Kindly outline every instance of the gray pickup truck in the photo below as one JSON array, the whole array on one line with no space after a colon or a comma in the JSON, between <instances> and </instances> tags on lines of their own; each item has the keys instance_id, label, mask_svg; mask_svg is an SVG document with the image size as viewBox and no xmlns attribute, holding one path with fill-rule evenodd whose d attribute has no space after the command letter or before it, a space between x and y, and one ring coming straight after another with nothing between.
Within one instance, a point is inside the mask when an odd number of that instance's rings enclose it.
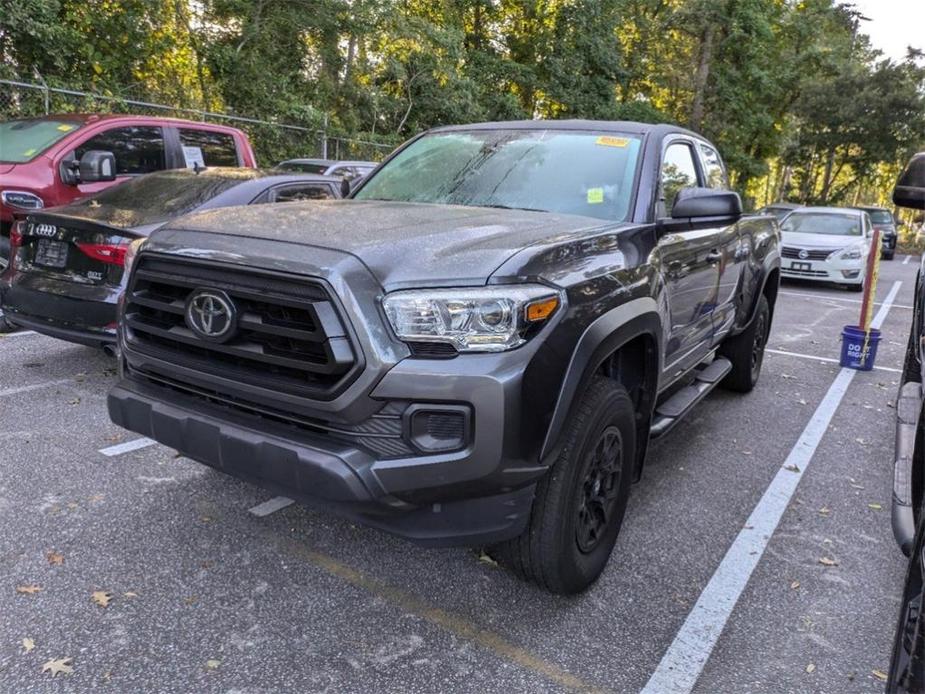
<instances>
[{"instance_id":1,"label":"gray pickup truck","mask_svg":"<svg viewBox=\"0 0 925 694\"><path fill-rule=\"evenodd\" d=\"M747 393L758 378L779 284L779 231L773 217L745 217L715 147L696 134L676 127L623 122L527 121L436 128L403 145L344 201L224 209L179 218L132 248L126 262L131 271L121 317L121 379L107 399L112 420L214 468L303 502L325 508L423 544L483 546L510 569L554 592L573 593L587 588L603 571L620 529L632 482L640 478L649 440L664 434L716 385Z\"/></svg>"}]
</instances>

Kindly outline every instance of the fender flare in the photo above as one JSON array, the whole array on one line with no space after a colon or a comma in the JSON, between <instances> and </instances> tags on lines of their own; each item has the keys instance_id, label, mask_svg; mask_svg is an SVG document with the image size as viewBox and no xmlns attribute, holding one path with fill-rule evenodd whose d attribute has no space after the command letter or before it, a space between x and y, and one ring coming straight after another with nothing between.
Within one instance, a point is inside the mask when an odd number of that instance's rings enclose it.
<instances>
[{"instance_id":1,"label":"fender flare","mask_svg":"<svg viewBox=\"0 0 925 694\"><path fill-rule=\"evenodd\" d=\"M585 390L593 375L609 356L634 339L646 334L655 341L657 347L655 383L653 387L657 390L657 382L662 360L662 322L655 299L641 296L609 311L592 322L583 332L576 345L565 373L549 426L540 453L540 462L547 463L558 452L563 431L577 400ZM654 392L649 405L654 406L655 397Z\"/></svg>"}]
</instances>

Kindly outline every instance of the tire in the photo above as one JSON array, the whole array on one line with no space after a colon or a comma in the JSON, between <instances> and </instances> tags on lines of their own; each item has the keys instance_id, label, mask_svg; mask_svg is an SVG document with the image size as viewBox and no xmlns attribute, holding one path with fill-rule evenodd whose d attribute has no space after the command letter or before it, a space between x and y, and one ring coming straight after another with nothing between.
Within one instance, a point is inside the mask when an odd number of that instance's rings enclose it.
<instances>
[{"instance_id":1,"label":"tire","mask_svg":"<svg viewBox=\"0 0 925 694\"><path fill-rule=\"evenodd\" d=\"M720 350L720 354L728 359L732 364L732 369L720 384L723 388L737 392L746 393L751 391L757 383L763 362L764 352L770 327L770 308L766 297L762 294L759 299L757 309L749 326L741 333L725 341Z\"/></svg>"},{"instance_id":2,"label":"tire","mask_svg":"<svg viewBox=\"0 0 925 694\"><path fill-rule=\"evenodd\" d=\"M864 289L864 283L846 285L849 291L861 293Z\"/></svg>"},{"instance_id":3,"label":"tire","mask_svg":"<svg viewBox=\"0 0 925 694\"><path fill-rule=\"evenodd\" d=\"M519 536L489 548L489 553L523 579L533 582L553 593L572 594L582 592L597 580L607 563L620 530L630 491L636 448L635 409L626 389L615 381L600 376L594 380L582 397L577 412L569 423L563 449L550 471L538 484L530 518L526 530Z\"/></svg>"},{"instance_id":4,"label":"tire","mask_svg":"<svg viewBox=\"0 0 925 694\"><path fill-rule=\"evenodd\" d=\"M0 309L0 334L4 334L14 332L19 328L10 323L5 317L3 313L2 309Z\"/></svg>"}]
</instances>

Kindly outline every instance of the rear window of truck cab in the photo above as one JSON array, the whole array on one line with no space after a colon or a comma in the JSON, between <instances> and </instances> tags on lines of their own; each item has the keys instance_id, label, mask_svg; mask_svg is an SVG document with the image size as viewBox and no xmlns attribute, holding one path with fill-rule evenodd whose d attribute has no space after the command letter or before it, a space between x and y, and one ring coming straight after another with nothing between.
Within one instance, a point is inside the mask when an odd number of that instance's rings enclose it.
<instances>
[{"instance_id":1,"label":"rear window of truck cab","mask_svg":"<svg viewBox=\"0 0 925 694\"><path fill-rule=\"evenodd\" d=\"M552 129L467 130L430 133L413 142L382 167L355 195L355 199L397 201L534 210L594 217L610 221L624 221L629 215L641 142L638 137L626 134Z\"/></svg>"},{"instance_id":2,"label":"rear window of truck cab","mask_svg":"<svg viewBox=\"0 0 925 694\"><path fill-rule=\"evenodd\" d=\"M32 160L53 145L68 135L79 129L83 124L79 121L74 120L34 119L16 120L0 123L0 161L11 163L24 163Z\"/></svg>"}]
</instances>

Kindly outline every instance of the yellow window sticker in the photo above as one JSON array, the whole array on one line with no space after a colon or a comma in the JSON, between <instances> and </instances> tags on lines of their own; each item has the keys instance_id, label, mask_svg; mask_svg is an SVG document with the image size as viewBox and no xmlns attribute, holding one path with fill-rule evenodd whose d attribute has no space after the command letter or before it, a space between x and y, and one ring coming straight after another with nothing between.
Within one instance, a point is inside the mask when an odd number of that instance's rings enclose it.
<instances>
[{"instance_id":1,"label":"yellow window sticker","mask_svg":"<svg viewBox=\"0 0 925 694\"><path fill-rule=\"evenodd\" d=\"M23 152L23 156L31 156L36 153L36 149L32 148L27 150Z\"/></svg>"},{"instance_id":2,"label":"yellow window sticker","mask_svg":"<svg viewBox=\"0 0 925 694\"><path fill-rule=\"evenodd\" d=\"M68 124L60 124L57 128L58 131L64 132L68 132L74 129L75 129L76 126Z\"/></svg>"},{"instance_id":3,"label":"yellow window sticker","mask_svg":"<svg viewBox=\"0 0 925 694\"><path fill-rule=\"evenodd\" d=\"M604 146L623 148L627 147L630 141L626 138L607 136L599 136L596 140L596 144Z\"/></svg>"},{"instance_id":4,"label":"yellow window sticker","mask_svg":"<svg viewBox=\"0 0 925 694\"><path fill-rule=\"evenodd\" d=\"M587 204L599 204L604 202L604 189L600 187L596 188L589 188L587 191Z\"/></svg>"}]
</instances>

